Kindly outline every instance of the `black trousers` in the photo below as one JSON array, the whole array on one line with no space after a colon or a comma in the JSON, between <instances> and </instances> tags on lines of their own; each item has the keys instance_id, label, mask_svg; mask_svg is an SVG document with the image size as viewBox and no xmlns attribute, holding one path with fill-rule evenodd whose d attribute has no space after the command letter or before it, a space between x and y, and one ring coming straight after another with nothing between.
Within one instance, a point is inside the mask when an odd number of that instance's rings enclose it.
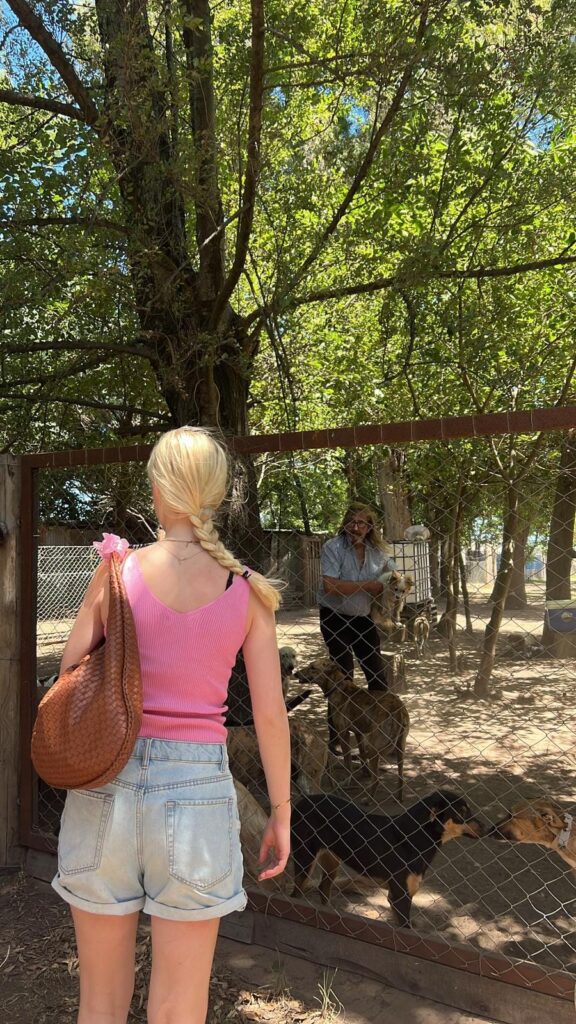
<instances>
[{"instance_id":1,"label":"black trousers","mask_svg":"<svg viewBox=\"0 0 576 1024\"><path fill-rule=\"evenodd\" d=\"M380 637L376 626L370 616L346 616L324 607L320 607L320 630L332 660L347 674L352 676L354 667L354 654L357 658L367 681L369 691L387 691L388 687L383 659L380 653Z\"/></svg>"}]
</instances>

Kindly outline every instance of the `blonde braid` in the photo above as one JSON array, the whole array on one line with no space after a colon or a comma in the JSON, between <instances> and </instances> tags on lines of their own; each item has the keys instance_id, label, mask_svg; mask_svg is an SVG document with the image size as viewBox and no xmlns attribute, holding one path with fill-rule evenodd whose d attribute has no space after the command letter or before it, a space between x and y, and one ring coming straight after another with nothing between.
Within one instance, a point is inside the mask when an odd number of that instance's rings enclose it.
<instances>
[{"instance_id":1,"label":"blonde braid","mask_svg":"<svg viewBox=\"0 0 576 1024\"><path fill-rule=\"evenodd\" d=\"M156 487L167 509L178 515L187 517L202 548L222 566L237 575L245 576L257 596L265 607L275 611L280 604L279 588L283 585L281 581L267 579L257 573L249 573L220 540L213 522L215 511L223 503L228 485L228 457L226 446L202 427L185 426L167 432L159 438L148 460L148 473L151 484Z\"/></svg>"},{"instance_id":2,"label":"blonde braid","mask_svg":"<svg viewBox=\"0 0 576 1024\"><path fill-rule=\"evenodd\" d=\"M251 573L245 577L245 568L242 564L224 545L211 518L206 519L194 513L189 513L189 518L201 547L224 568L247 579L251 588L264 605L273 611L277 610L281 601L281 597L278 588L280 581L270 581L258 574Z\"/></svg>"}]
</instances>

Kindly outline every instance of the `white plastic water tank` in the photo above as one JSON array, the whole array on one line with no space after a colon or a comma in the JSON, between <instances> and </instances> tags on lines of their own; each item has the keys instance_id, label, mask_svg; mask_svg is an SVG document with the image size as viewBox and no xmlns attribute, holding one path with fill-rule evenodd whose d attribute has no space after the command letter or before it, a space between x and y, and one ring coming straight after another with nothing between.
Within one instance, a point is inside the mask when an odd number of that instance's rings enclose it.
<instances>
[{"instance_id":1,"label":"white plastic water tank","mask_svg":"<svg viewBox=\"0 0 576 1024\"><path fill-rule=\"evenodd\" d=\"M406 604L418 604L432 599L430 565L430 553L428 541L403 541L391 542L390 546L392 550L397 569L401 574L411 576L414 581L414 587L407 597Z\"/></svg>"}]
</instances>

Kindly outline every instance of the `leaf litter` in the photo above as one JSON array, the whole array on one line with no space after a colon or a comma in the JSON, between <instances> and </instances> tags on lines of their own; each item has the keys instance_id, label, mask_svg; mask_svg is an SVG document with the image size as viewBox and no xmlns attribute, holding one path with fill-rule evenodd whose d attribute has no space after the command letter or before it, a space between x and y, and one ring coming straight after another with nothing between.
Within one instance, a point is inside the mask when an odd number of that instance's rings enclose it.
<instances>
[{"instance_id":1,"label":"leaf litter","mask_svg":"<svg viewBox=\"0 0 576 1024\"><path fill-rule=\"evenodd\" d=\"M67 907L52 891L46 883L39 882L22 873L0 876L0 1002L4 1024L75 1024L77 1011L78 965L73 930ZM290 995L285 986L247 986L246 979L234 974L228 965L220 961L217 954L210 986L210 1000L207 1024L328 1024L337 1018L338 1010L334 1008L312 1009ZM146 1020L146 1002L150 965L150 929L144 917L137 935L135 990L128 1024L143 1024Z\"/></svg>"}]
</instances>

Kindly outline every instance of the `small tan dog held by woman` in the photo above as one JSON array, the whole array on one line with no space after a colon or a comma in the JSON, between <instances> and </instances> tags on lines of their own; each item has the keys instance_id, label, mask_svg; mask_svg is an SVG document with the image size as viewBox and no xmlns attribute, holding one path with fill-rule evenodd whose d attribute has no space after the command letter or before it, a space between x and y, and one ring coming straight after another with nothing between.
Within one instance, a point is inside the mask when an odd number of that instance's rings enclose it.
<instances>
[{"instance_id":1,"label":"small tan dog held by woman","mask_svg":"<svg viewBox=\"0 0 576 1024\"><path fill-rule=\"evenodd\" d=\"M274 615L280 601L275 585L240 564L219 540L213 519L227 492L228 466L225 448L201 428L183 427L161 436L147 464L155 508L164 533L161 540L140 551L126 552L121 575L136 627L143 693L142 727L129 761L112 782L96 789L68 792L59 841L59 869L53 887L72 907L80 966L80 1005L77 1024L126 1024L134 987L135 943L139 911L151 915L152 967L147 1014L148 1024L205 1024L209 982L220 917L244 908L243 870L235 792L228 765L224 720L228 681L240 648L245 660L257 736L271 808L261 845L261 880L283 872L290 852L290 759L288 720L283 696ZM105 636L108 601L108 572L103 563L92 580L65 649L60 671L79 662ZM110 534L99 548L103 558L125 550L128 543Z\"/></svg>"}]
</instances>

